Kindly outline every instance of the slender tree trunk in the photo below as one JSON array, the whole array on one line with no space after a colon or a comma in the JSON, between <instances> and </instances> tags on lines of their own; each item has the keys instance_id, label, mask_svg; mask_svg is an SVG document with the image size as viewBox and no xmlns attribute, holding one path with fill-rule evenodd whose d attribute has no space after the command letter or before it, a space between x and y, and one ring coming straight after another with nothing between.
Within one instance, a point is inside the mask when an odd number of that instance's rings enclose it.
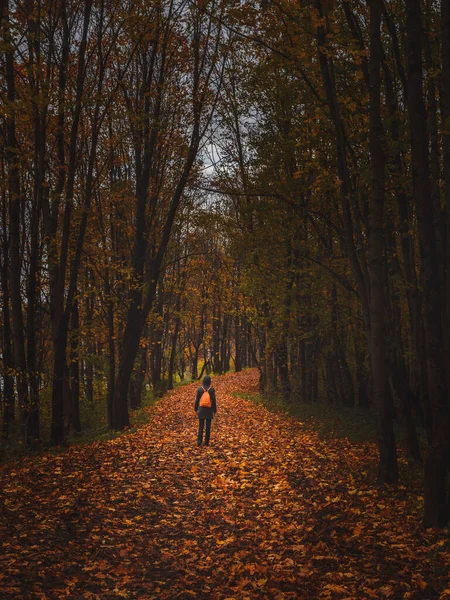
<instances>
[{"instance_id":1,"label":"slender tree trunk","mask_svg":"<svg viewBox=\"0 0 450 600\"><path fill-rule=\"evenodd\" d=\"M112 428L112 411L115 381L116 375L115 371L116 361L115 335L114 318L114 310L109 281L109 274L106 275L107 285L106 291L107 295L107 326L108 332L107 336L108 342L108 369L107 392L107 403L108 423L110 428Z\"/></svg>"},{"instance_id":2,"label":"slender tree trunk","mask_svg":"<svg viewBox=\"0 0 450 600\"><path fill-rule=\"evenodd\" d=\"M222 372L220 349L221 321L221 316L220 305L218 306L214 304L212 320L213 333L212 338L212 359L213 369L214 373L221 374Z\"/></svg>"},{"instance_id":3,"label":"slender tree trunk","mask_svg":"<svg viewBox=\"0 0 450 600\"><path fill-rule=\"evenodd\" d=\"M287 340L283 339L277 345L275 357L279 377L281 393L285 402L290 402L291 398L291 386L289 374L288 357L288 347Z\"/></svg>"},{"instance_id":4,"label":"slender tree trunk","mask_svg":"<svg viewBox=\"0 0 450 600\"><path fill-rule=\"evenodd\" d=\"M29 58L28 71L33 92L32 97L34 128L34 163L33 200L31 214L29 264L27 292L27 344L27 354L26 358L29 380L29 428L30 444L38 441L40 436L39 425L39 386L40 380L37 370L37 359L36 328L39 275L39 227L42 209L42 194L48 194L48 189L45 183L45 157L47 109L45 103L40 104L42 93L41 85L42 68L41 45L41 2L37 2L27 16L28 26L28 40ZM27 5L27 11L32 7Z\"/></svg>"},{"instance_id":5,"label":"slender tree trunk","mask_svg":"<svg viewBox=\"0 0 450 600\"><path fill-rule=\"evenodd\" d=\"M224 314L223 319L222 330L222 334L220 340L220 360L221 372L223 373L227 371L226 364L227 353L228 339L228 327L229 319L228 315Z\"/></svg>"},{"instance_id":6,"label":"slender tree trunk","mask_svg":"<svg viewBox=\"0 0 450 600\"><path fill-rule=\"evenodd\" d=\"M447 390L450 390L450 7L448 2L443 1L441 4L441 30L442 46L441 50L442 60L442 89L441 98L443 129L443 160L444 192L446 217L445 274L446 272L445 291L446 304L445 311L445 364L447 376Z\"/></svg>"},{"instance_id":7,"label":"slender tree trunk","mask_svg":"<svg viewBox=\"0 0 450 600\"><path fill-rule=\"evenodd\" d=\"M361 348L360 341L355 337L355 352L356 374L356 386L358 394L358 407L367 408L369 407L369 395L367 389L367 377L365 373L365 352Z\"/></svg>"},{"instance_id":8,"label":"slender tree trunk","mask_svg":"<svg viewBox=\"0 0 450 600\"><path fill-rule=\"evenodd\" d=\"M192 360L191 371L191 377L193 381L197 380L198 378L198 362L199 346L196 346L194 352Z\"/></svg>"},{"instance_id":9,"label":"slender tree trunk","mask_svg":"<svg viewBox=\"0 0 450 600\"><path fill-rule=\"evenodd\" d=\"M408 109L410 121L410 128L413 186L413 196L416 209L421 247L421 259L423 278L424 311L428 380L428 389L432 418L431 429L432 437L425 464L424 522L426 526L443 526L448 522L449 512L446 484L446 479L449 461L449 416L447 376L445 370L442 310L442 281L440 277L442 260L438 253L435 232L435 224L433 206L430 202L431 195L429 159L429 144L426 114L423 91L422 52L422 20L420 0L410 0L406 5L407 25L408 92Z\"/></svg>"},{"instance_id":10,"label":"slender tree trunk","mask_svg":"<svg viewBox=\"0 0 450 600\"><path fill-rule=\"evenodd\" d=\"M94 368L93 364L94 358L94 354L93 333L92 329L93 323L94 301L92 288L93 284L89 269L86 267L84 280L85 282L85 295L84 310L85 318L84 327L86 332L84 338L85 343L84 356L84 375L83 379L84 389L84 393L87 401L92 405L94 401Z\"/></svg>"},{"instance_id":11,"label":"slender tree trunk","mask_svg":"<svg viewBox=\"0 0 450 600\"><path fill-rule=\"evenodd\" d=\"M318 401L319 391L318 387L319 385L319 373L317 361L314 364L312 374L312 379L311 383L312 385L311 396L311 400L312 402L316 402Z\"/></svg>"},{"instance_id":12,"label":"slender tree trunk","mask_svg":"<svg viewBox=\"0 0 450 600\"><path fill-rule=\"evenodd\" d=\"M16 384L21 415L22 436L24 443L28 444L29 434L28 428L29 408L29 395L27 377L24 322L22 308L21 283L22 273L20 221L24 200L21 188L19 163L20 151L16 136L16 122L14 109L16 100L16 92L13 49L10 36L9 25L9 0L0 0L0 19L4 49L6 88L8 104L8 111L6 119L6 161L8 165L9 219L10 247L10 254L9 273L14 360L16 372Z\"/></svg>"},{"instance_id":13,"label":"slender tree trunk","mask_svg":"<svg viewBox=\"0 0 450 600\"><path fill-rule=\"evenodd\" d=\"M66 291L66 275L69 262L69 252L72 238L71 227L73 223L72 214L77 166L78 135L81 116L85 74L85 63L88 33L91 18L92 0L85 0L84 6L83 23L78 61L74 110L70 134L68 165L64 164L64 130L58 130L58 135L60 166L60 175L57 198L62 194L67 171L66 195L59 258L57 250L57 239L58 207L56 203L52 214L48 207L43 207L47 215L47 232L50 263L50 291L54 357L53 374L51 439L54 444L61 444L64 440L64 382L67 371L67 353L68 329L76 287L92 190L92 182L95 151L98 138L98 117L99 105L97 101L93 123L92 141L85 190L85 204L81 219L74 252L74 258L70 268L69 286ZM66 77L66 64L62 64L60 75L60 101L63 106ZM63 15L65 21L64 56L68 51L67 15L63 6ZM64 108L60 107L59 125L64 125Z\"/></svg>"},{"instance_id":14,"label":"slender tree trunk","mask_svg":"<svg viewBox=\"0 0 450 600\"><path fill-rule=\"evenodd\" d=\"M306 343L304 339L297 342L298 350L298 374L300 390L300 398L302 402L307 402L306 391L306 372L307 368L306 361Z\"/></svg>"},{"instance_id":15,"label":"slender tree trunk","mask_svg":"<svg viewBox=\"0 0 450 600\"><path fill-rule=\"evenodd\" d=\"M174 328L171 339L171 346L169 362L168 379L168 389L170 390L174 388L174 383L175 361L177 350L177 346L179 334L181 323L181 319L179 313L181 306L181 296L182 295L178 294L176 302L175 309L176 313L174 321Z\"/></svg>"},{"instance_id":16,"label":"slender tree trunk","mask_svg":"<svg viewBox=\"0 0 450 600\"><path fill-rule=\"evenodd\" d=\"M241 336L241 326L240 317L237 315L235 318L235 371L238 372L242 371L242 362L241 355L242 357Z\"/></svg>"},{"instance_id":17,"label":"slender tree trunk","mask_svg":"<svg viewBox=\"0 0 450 600\"><path fill-rule=\"evenodd\" d=\"M335 83L333 76L333 67L327 47L325 26L321 25L317 29L317 37L319 61L325 93L335 132L335 137L338 175L341 182L340 191L340 197L343 213L344 235L346 250L356 282L362 309L366 332L370 332L369 300L368 285L359 259L354 240L354 228L351 209L350 198L351 193L354 192L348 167L346 143L344 125L341 117ZM320 16L324 18L322 0L315 0L315 6Z\"/></svg>"},{"instance_id":18,"label":"slender tree trunk","mask_svg":"<svg viewBox=\"0 0 450 600\"><path fill-rule=\"evenodd\" d=\"M383 64L385 79L386 101L390 116L390 133L392 141L392 161L393 177L396 182L396 196L399 215L398 225L401 236L401 241L404 271L407 283L406 292L412 336L412 344L415 351L415 358L410 369L414 374L414 382L409 383L414 386L414 395L419 396L424 408L426 430L430 432L429 404L425 347L423 323L422 318L422 305L418 287L415 263L415 254L412 227L412 200L405 190L401 182L404 168L400 151L400 140L399 107L397 101L397 95L394 89L392 75L385 60Z\"/></svg>"},{"instance_id":19,"label":"slender tree trunk","mask_svg":"<svg viewBox=\"0 0 450 600\"><path fill-rule=\"evenodd\" d=\"M161 395L162 387L162 373L163 351L163 341L165 325L164 322L164 308L165 296L163 291L159 289L157 300L157 319L152 331L151 365L151 379L154 393L157 396Z\"/></svg>"},{"instance_id":20,"label":"slender tree trunk","mask_svg":"<svg viewBox=\"0 0 450 600\"><path fill-rule=\"evenodd\" d=\"M10 301L8 283L8 245L6 219L6 199L3 197L3 221L2 244L2 251L0 259L2 298L2 307L3 323L2 332L3 336L2 343L3 367L3 429L2 434L5 439L9 436L12 424L14 423L15 417L14 381L11 374L14 369L11 329Z\"/></svg>"},{"instance_id":21,"label":"slender tree trunk","mask_svg":"<svg viewBox=\"0 0 450 600\"><path fill-rule=\"evenodd\" d=\"M31 227L30 262L27 296L27 365L29 381L29 415L28 419L29 443L34 444L40 439L40 417L39 413L40 407L39 389L40 377L37 371L37 355L38 357L36 338L36 320L37 304L39 247L38 243L40 206L40 203L36 197L33 208L32 223Z\"/></svg>"},{"instance_id":22,"label":"slender tree trunk","mask_svg":"<svg viewBox=\"0 0 450 600\"><path fill-rule=\"evenodd\" d=\"M227 342L224 351L225 351L224 360L224 373L230 371L231 354L232 340L232 335L231 331L232 327L232 317L230 316L227 321ZM255 366L255 363L253 362L252 366Z\"/></svg>"},{"instance_id":23,"label":"slender tree trunk","mask_svg":"<svg viewBox=\"0 0 450 600\"><path fill-rule=\"evenodd\" d=\"M445 298L446 302L444 320L445 327L444 334L445 361L444 368L447 376L446 385L447 394L445 400L441 398L438 406L437 423L444 410L447 418L447 423L440 423L437 439L444 437L445 426L449 430L449 424L450 400L449 396L450 384L450 7L448 2L442 1L441 6L442 69L443 147L443 170L446 226L444 258L445 262ZM450 509L449 504L449 498L444 496L446 492L444 482L447 476L450 459L448 436L446 445L445 438L440 442L443 446L444 457L441 468L442 474L435 486L436 491L430 493L430 499L427 504L426 519L430 524L448 522ZM437 513L438 517L433 519L432 515Z\"/></svg>"},{"instance_id":24,"label":"slender tree trunk","mask_svg":"<svg viewBox=\"0 0 450 600\"><path fill-rule=\"evenodd\" d=\"M142 392L146 374L147 374L147 367L148 347L146 342L140 346L134 372L130 384L130 406L132 409L136 409L140 407L142 403ZM147 324L144 328L144 337L148 337Z\"/></svg>"},{"instance_id":25,"label":"slender tree trunk","mask_svg":"<svg viewBox=\"0 0 450 600\"><path fill-rule=\"evenodd\" d=\"M353 382L347 360L345 350L345 346L344 331L338 331L338 321L339 323L337 296L337 288L334 282L331 286L331 314L332 340L334 353L335 371L338 375L337 379L341 388L341 404L348 406L354 406L354 389Z\"/></svg>"},{"instance_id":26,"label":"slender tree trunk","mask_svg":"<svg viewBox=\"0 0 450 600\"><path fill-rule=\"evenodd\" d=\"M385 157L383 145L383 131L380 108L381 98L381 88L380 75L382 51L381 40L381 7L380 0L370 0L370 55L369 66L370 88L369 120L370 124L369 144L370 150L372 185L372 198L370 210L370 228L369 251L370 279L370 343L373 384L373 397L377 412L379 461L378 482L382 484L387 483L394 483L398 481L398 471L395 439L393 427L393 409L387 386L385 328L385 321L383 235L385 181Z\"/></svg>"},{"instance_id":27,"label":"slender tree trunk","mask_svg":"<svg viewBox=\"0 0 450 600\"><path fill-rule=\"evenodd\" d=\"M40 438L40 425L39 410L40 406L39 393L39 383L40 379L37 369L36 319L37 303L39 248L39 224L41 209L39 197L40 198L41 191L35 193L35 197L32 212L30 253L30 263L28 279L27 300L27 365L29 380L29 411L28 426L30 441L34 445ZM42 191L41 176L36 184Z\"/></svg>"},{"instance_id":28,"label":"slender tree trunk","mask_svg":"<svg viewBox=\"0 0 450 600\"><path fill-rule=\"evenodd\" d=\"M385 263L385 279L388 286L387 291L386 308L387 341L390 370L388 377L393 398L397 398L401 416L408 457L417 462L422 462L417 432L412 412L411 398L412 394L409 387L409 380L406 365L402 329L402 313L397 285L403 275L397 253L396 243L393 230L389 229L386 233L385 249L387 254L387 259Z\"/></svg>"},{"instance_id":29,"label":"slender tree trunk","mask_svg":"<svg viewBox=\"0 0 450 600\"><path fill-rule=\"evenodd\" d=\"M265 361L266 383L266 393L271 394L277 390L277 375L276 370L274 364L274 357L273 352L266 344L265 355Z\"/></svg>"},{"instance_id":30,"label":"slender tree trunk","mask_svg":"<svg viewBox=\"0 0 450 600\"><path fill-rule=\"evenodd\" d=\"M327 353L325 360L326 362L326 382L327 402L331 405L336 403L338 397L336 388L334 364L335 358L332 353Z\"/></svg>"},{"instance_id":31,"label":"slender tree trunk","mask_svg":"<svg viewBox=\"0 0 450 600\"><path fill-rule=\"evenodd\" d=\"M66 353L68 333L68 326L69 316L66 311L62 316L56 337L53 344L54 352L53 378L52 399L52 409L51 440L56 444L61 444L64 440L64 398L68 396L65 387L65 383L67 367L66 362Z\"/></svg>"},{"instance_id":32,"label":"slender tree trunk","mask_svg":"<svg viewBox=\"0 0 450 600\"><path fill-rule=\"evenodd\" d=\"M76 299L72 309L70 346L71 350L70 371L70 410L71 420L70 427L77 432L81 431L80 412L80 396L79 341L79 329L80 327L78 301Z\"/></svg>"},{"instance_id":33,"label":"slender tree trunk","mask_svg":"<svg viewBox=\"0 0 450 600\"><path fill-rule=\"evenodd\" d=\"M130 307L124 334L122 348L122 355L117 372L117 378L114 387L114 393L112 411L112 425L113 429L120 430L130 425L127 400L128 396L129 385L140 340L142 327L141 322L141 314L136 304Z\"/></svg>"},{"instance_id":34,"label":"slender tree trunk","mask_svg":"<svg viewBox=\"0 0 450 600\"><path fill-rule=\"evenodd\" d=\"M424 21L423 50L424 66L427 74L426 81L426 110L428 119L429 145L429 156L431 200L433 208L436 244L438 255L443 257L444 253L445 233L445 211L441 207L441 194L440 190L441 182L441 169L440 142L439 138L436 91L436 85L437 77L436 73L439 66L435 61L433 56L431 34L433 28L429 2L424 2ZM444 261L441 261L439 267L440 271L439 275L442 281L445 277L444 270ZM442 293L442 312L445 312L445 298Z\"/></svg>"}]
</instances>

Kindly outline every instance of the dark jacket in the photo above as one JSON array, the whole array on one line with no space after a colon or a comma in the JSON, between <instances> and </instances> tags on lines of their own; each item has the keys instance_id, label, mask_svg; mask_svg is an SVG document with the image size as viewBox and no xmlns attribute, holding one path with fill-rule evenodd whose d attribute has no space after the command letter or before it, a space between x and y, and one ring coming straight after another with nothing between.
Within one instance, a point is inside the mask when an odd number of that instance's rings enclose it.
<instances>
[{"instance_id":1,"label":"dark jacket","mask_svg":"<svg viewBox=\"0 0 450 600\"><path fill-rule=\"evenodd\" d=\"M205 390L202 386L199 386L197 391L194 409L200 419L201 418L212 419L217 410L216 401L215 391L213 387L211 387L208 389L211 399L212 407L200 407L199 405L200 399L203 394Z\"/></svg>"}]
</instances>

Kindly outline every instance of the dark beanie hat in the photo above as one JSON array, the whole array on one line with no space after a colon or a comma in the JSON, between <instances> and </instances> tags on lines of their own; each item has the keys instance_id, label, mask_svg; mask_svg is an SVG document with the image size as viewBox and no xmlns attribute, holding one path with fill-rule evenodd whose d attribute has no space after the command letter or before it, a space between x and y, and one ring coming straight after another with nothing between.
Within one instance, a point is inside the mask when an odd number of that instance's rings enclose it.
<instances>
[{"instance_id":1,"label":"dark beanie hat","mask_svg":"<svg viewBox=\"0 0 450 600\"><path fill-rule=\"evenodd\" d=\"M210 375L205 375L202 382L204 387L207 387L211 385L211 379Z\"/></svg>"}]
</instances>

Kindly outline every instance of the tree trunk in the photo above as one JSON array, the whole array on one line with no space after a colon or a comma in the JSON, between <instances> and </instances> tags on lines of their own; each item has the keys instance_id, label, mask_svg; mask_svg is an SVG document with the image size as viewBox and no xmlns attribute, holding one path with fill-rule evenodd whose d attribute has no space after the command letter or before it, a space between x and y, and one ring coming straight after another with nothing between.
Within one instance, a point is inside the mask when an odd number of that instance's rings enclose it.
<instances>
[{"instance_id":1,"label":"tree trunk","mask_svg":"<svg viewBox=\"0 0 450 600\"><path fill-rule=\"evenodd\" d=\"M20 222L24 199L21 191L19 164L20 149L17 142L16 133L16 123L14 109L16 101L16 94L13 49L10 36L9 25L9 0L2 0L0 7L0 20L4 45L3 49L5 65L6 90L9 107L9 112L6 118L6 161L8 165L8 173L7 178L9 197L9 212L10 254L9 273L14 360L16 372L16 385L21 416L22 439L26 445L29 439L28 422L29 400L28 385L26 373L27 368L26 361L24 322L22 308L21 285L22 272Z\"/></svg>"},{"instance_id":2,"label":"tree trunk","mask_svg":"<svg viewBox=\"0 0 450 600\"><path fill-rule=\"evenodd\" d=\"M443 1L441 4L442 72L442 92L441 96L442 116L443 124L442 128L443 148L443 164L444 186L445 210L446 223L445 248L445 272L446 276L445 285L445 297L446 301L445 314L445 368L447 375L447 393L449 393L450 387L450 7L448 2ZM448 410L449 399L447 396L447 408Z\"/></svg>"},{"instance_id":3,"label":"tree trunk","mask_svg":"<svg viewBox=\"0 0 450 600\"><path fill-rule=\"evenodd\" d=\"M331 405L336 404L338 395L337 392L335 378L335 371L334 366L335 358L332 353L327 353L326 358L326 380L327 402Z\"/></svg>"},{"instance_id":4,"label":"tree trunk","mask_svg":"<svg viewBox=\"0 0 450 600\"><path fill-rule=\"evenodd\" d=\"M32 213L30 251L30 264L28 278L27 301L27 355L26 359L29 381L29 410L28 421L29 443L33 444L37 443L40 438L40 418L39 413L40 407L39 390L40 378L37 371L37 363L36 324L38 277L39 247L39 223L41 211L41 204L40 199L43 186L43 177L42 172L36 179L35 185L36 189ZM43 154L44 150L40 148L40 152ZM36 135L40 136L40 132Z\"/></svg>"},{"instance_id":5,"label":"tree trunk","mask_svg":"<svg viewBox=\"0 0 450 600\"><path fill-rule=\"evenodd\" d=\"M199 347L196 346L195 348L191 366L191 379L194 381L198 379L198 361Z\"/></svg>"},{"instance_id":6,"label":"tree trunk","mask_svg":"<svg viewBox=\"0 0 450 600\"><path fill-rule=\"evenodd\" d=\"M433 205L435 232L437 251L439 256L444 256L445 230L445 211L441 207L441 172L440 141L439 137L436 92L436 83L437 79L436 72L439 66L434 59L432 46L431 33L433 27L429 4L427 1L424 5L425 16L424 17L423 53L425 72L427 73L426 82L426 110L428 119L429 145L430 187L431 191L431 195L430 199ZM443 282L445 277L444 268L444 261L442 260L439 266L439 276ZM445 312L445 298L442 293L442 312Z\"/></svg>"},{"instance_id":7,"label":"tree trunk","mask_svg":"<svg viewBox=\"0 0 450 600\"><path fill-rule=\"evenodd\" d=\"M428 380L428 389L432 420L431 429L432 437L425 464L424 522L426 526L442 526L447 523L449 514L446 481L449 457L449 415L447 377L445 370L442 311L442 282L440 276L442 262L437 249L433 206L430 202L431 194L429 160L429 144L425 106L423 94L422 51L422 20L420 0L410 0L406 6L407 24L408 91L408 107L410 126L413 190L413 196L416 209L421 247L421 262L423 278L424 314ZM443 7L444 14L447 9Z\"/></svg>"},{"instance_id":8,"label":"tree trunk","mask_svg":"<svg viewBox=\"0 0 450 600\"><path fill-rule=\"evenodd\" d=\"M140 311L135 303L132 303L129 310L123 338L123 347L121 359L118 368L116 381L114 387L114 394L111 415L112 428L116 430L121 430L129 426L128 402L127 401L128 397L129 385L140 340L142 328Z\"/></svg>"},{"instance_id":9,"label":"tree trunk","mask_svg":"<svg viewBox=\"0 0 450 600\"><path fill-rule=\"evenodd\" d=\"M326 31L324 26L320 25L317 29L317 38L319 61L322 77L323 85L335 132L335 138L338 174L340 181L340 197L343 214L344 235L346 250L356 282L362 310L366 331L370 331L369 298L367 284L354 242L354 229L350 201L350 193L354 192L348 167L346 139L343 121L341 117L333 73L333 67L329 52L327 48ZM315 0L315 6L320 16L324 19L322 0Z\"/></svg>"},{"instance_id":10,"label":"tree trunk","mask_svg":"<svg viewBox=\"0 0 450 600\"><path fill-rule=\"evenodd\" d=\"M174 328L171 339L171 347L169 360L168 379L168 389L171 390L174 388L174 382L175 362L179 332L180 331L181 319L179 313L181 306L181 296L182 295L178 294L176 302L175 309L176 313L174 321Z\"/></svg>"},{"instance_id":11,"label":"tree trunk","mask_svg":"<svg viewBox=\"0 0 450 600\"><path fill-rule=\"evenodd\" d=\"M291 384L289 376L288 355L288 349L287 340L284 339L277 345L275 357L280 384L281 391L284 402L289 403L291 400Z\"/></svg>"},{"instance_id":12,"label":"tree trunk","mask_svg":"<svg viewBox=\"0 0 450 600\"><path fill-rule=\"evenodd\" d=\"M79 358L79 327L80 329L78 302L77 299L74 303L72 310L71 329L70 346L71 350L70 365L70 411L71 419L70 428L77 432L81 432L80 411L80 391Z\"/></svg>"},{"instance_id":13,"label":"tree trunk","mask_svg":"<svg viewBox=\"0 0 450 600\"><path fill-rule=\"evenodd\" d=\"M56 197L60 197L63 191L67 173L67 180L65 192L65 203L59 257L57 252L58 240L58 200L53 200L52 211L46 201L43 206L45 219L49 259L50 283L50 294L54 357L53 374L51 440L55 444L61 444L64 440L64 384L67 368L66 362L67 356L68 329L77 283L92 191L93 170L99 131L99 114L102 76L99 80L97 92L98 99L96 103L93 119L92 139L84 192L84 204L79 226L78 234L74 236L71 231L75 184L78 162L77 158L79 130L82 109L85 75L85 63L88 33L91 19L92 0L85 0L76 80L75 100L70 135L68 164L64 158L64 101L68 52L68 36L67 16L64 5L62 11L64 20L63 59L60 73L58 134L59 158L59 176ZM70 271L69 284L66 289L66 273ZM73 253L73 260L69 266L70 249ZM75 248L71 247L72 239L76 240Z\"/></svg>"},{"instance_id":14,"label":"tree trunk","mask_svg":"<svg viewBox=\"0 0 450 600\"><path fill-rule=\"evenodd\" d=\"M155 324L152 330L151 368L151 380L154 392L156 396L160 396L162 387L162 372L163 350L164 322L164 308L165 296L162 290L159 290L157 300L157 312L154 314L157 315Z\"/></svg>"},{"instance_id":15,"label":"tree trunk","mask_svg":"<svg viewBox=\"0 0 450 600\"><path fill-rule=\"evenodd\" d=\"M212 358L213 372L219 374L223 373L222 372L221 356L220 349L221 325L221 314L220 305L216 306L216 303L213 308L212 323L213 330L212 341Z\"/></svg>"},{"instance_id":16,"label":"tree trunk","mask_svg":"<svg viewBox=\"0 0 450 600\"><path fill-rule=\"evenodd\" d=\"M414 375L414 381L410 380L410 385L414 387L414 394L420 398L424 410L426 429L430 431L429 405L425 346L422 313L422 304L418 288L415 264L415 253L412 229L412 214L411 198L406 192L401 182L404 167L400 151L400 140L399 107L397 101L397 95L394 89L392 75L385 60L383 64L385 79L386 101L389 112L390 133L392 141L392 159L393 179L398 182L395 189L399 216L398 226L400 231L404 271L407 283L406 292L412 336L412 344L415 354L410 370Z\"/></svg>"},{"instance_id":17,"label":"tree trunk","mask_svg":"<svg viewBox=\"0 0 450 600\"><path fill-rule=\"evenodd\" d=\"M241 358L242 354L241 341L241 328L240 317L237 315L235 319L235 371L238 372L242 371L242 362Z\"/></svg>"},{"instance_id":18,"label":"tree trunk","mask_svg":"<svg viewBox=\"0 0 450 600\"><path fill-rule=\"evenodd\" d=\"M31 443L35 443L40 439L39 422L39 376L37 370L37 362L36 327L39 278L40 247L39 242L39 227L42 209L42 194L48 194L48 188L45 181L46 161L45 155L47 110L45 102L41 108L39 101L41 94L41 75L39 71L41 64L41 7L39 1L38 9L27 13L28 29L28 36L30 84L33 90L32 99L34 130L33 196L31 214L29 262L27 293L27 354L26 358L29 381L29 417L28 424ZM28 12L32 6L28 5Z\"/></svg>"},{"instance_id":19,"label":"tree trunk","mask_svg":"<svg viewBox=\"0 0 450 600\"><path fill-rule=\"evenodd\" d=\"M387 386L385 334L384 266L383 249L383 226L385 183L385 157L383 145L383 130L380 111L381 95L380 75L382 51L380 30L381 24L381 9L380 0L370 0L370 55L369 66L370 88L369 118L370 128L369 138L372 184L372 194L370 210L369 264L370 270L370 349L373 380L373 397L377 412L379 461L378 484L398 482L398 471L391 399Z\"/></svg>"},{"instance_id":20,"label":"tree trunk","mask_svg":"<svg viewBox=\"0 0 450 600\"><path fill-rule=\"evenodd\" d=\"M418 462L422 461L416 428L412 413L411 399L412 395L409 388L409 380L406 365L402 329L402 315L399 294L397 286L402 276L401 266L397 254L396 243L393 230L387 230L385 247L387 255L385 263L385 277L388 287L387 291L386 316L388 353L390 368L389 380L392 397L397 398L403 426L407 452L410 459Z\"/></svg>"},{"instance_id":21,"label":"tree trunk","mask_svg":"<svg viewBox=\"0 0 450 600\"><path fill-rule=\"evenodd\" d=\"M345 353L345 346L344 331L338 331L338 321L339 323L337 296L337 288L335 283L331 284L331 316L332 338L335 366L335 371L338 375L337 380L341 388L341 403L346 406L354 406L354 389L353 382Z\"/></svg>"},{"instance_id":22,"label":"tree trunk","mask_svg":"<svg viewBox=\"0 0 450 600\"><path fill-rule=\"evenodd\" d=\"M66 354L68 330L68 314L64 313L61 320L53 346L54 350L53 378L52 397L52 415L50 439L54 444L59 445L63 443L64 439L64 404L63 399L67 396L65 388L66 368Z\"/></svg>"},{"instance_id":23,"label":"tree trunk","mask_svg":"<svg viewBox=\"0 0 450 600\"><path fill-rule=\"evenodd\" d=\"M274 358L273 351L266 345L265 354L265 362L266 384L266 393L271 394L277 390L277 376L276 369L274 365Z\"/></svg>"},{"instance_id":24,"label":"tree trunk","mask_svg":"<svg viewBox=\"0 0 450 600\"><path fill-rule=\"evenodd\" d=\"M107 325L108 331L107 335L108 343L108 369L107 392L107 403L108 423L110 428L112 428L112 411L114 392L116 373L116 356L115 339L114 316L114 312L113 301L111 297L111 291L109 281L109 274L106 275L107 285L106 291L107 293Z\"/></svg>"},{"instance_id":25,"label":"tree trunk","mask_svg":"<svg viewBox=\"0 0 450 600\"><path fill-rule=\"evenodd\" d=\"M358 407L367 408L369 407L369 395L367 389L367 382L366 384L367 377L365 371L365 352L361 349L359 340L355 337L355 352L356 374L356 386L358 393L358 401L357 403Z\"/></svg>"},{"instance_id":26,"label":"tree trunk","mask_svg":"<svg viewBox=\"0 0 450 600\"><path fill-rule=\"evenodd\" d=\"M139 349L135 370L132 376L129 395L130 397L130 406L132 409L136 409L140 407L142 403L142 392L146 374L147 372L147 361L148 347L146 342Z\"/></svg>"},{"instance_id":27,"label":"tree trunk","mask_svg":"<svg viewBox=\"0 0 450 600\"><path fill-rule=\"evenodd\" d=\"M10 303L8 283L8 246L6 216L6 199L3 197L3 216L2 251L0 259L2 298L2 307L3 323L2 332L3 336L2 343L3 367L3 430L2 434L5 439L9 436L11 427L15 419L14 379L11 374L14 367L13 357L10 315Z\"/></svg>"},{"instance_id":28,"label":"tree trunk","mask_svg":"<svg viewBox=\"0 0 450 600\"><path fill-rule=\"evenodd\" d=\"M220 361L221 373L227 372L226 366L228 339L228 325L229 319L228 315L224 314L223 318L222 333L220 340Z\"/></svg>"}]
</instances>

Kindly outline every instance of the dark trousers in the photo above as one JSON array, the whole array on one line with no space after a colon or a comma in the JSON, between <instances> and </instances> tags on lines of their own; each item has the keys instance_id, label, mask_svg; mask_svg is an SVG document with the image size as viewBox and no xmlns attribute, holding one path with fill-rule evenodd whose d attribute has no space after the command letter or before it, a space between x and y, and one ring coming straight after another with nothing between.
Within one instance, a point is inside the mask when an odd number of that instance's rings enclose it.
<instances>
[{"instance_id":1,"label":"dark trousers","mask_svg":"<svg viewBox=\"0 0 450 600\"><path fill-rule=\"evenodd\" d=\"M211 419L209 418L199 418L198 439L198 445L201 445L203 437L203 434L205 423L206 420L206 429L204 445L209 445L211 426Z\"/></svg>"}]
</instances>

